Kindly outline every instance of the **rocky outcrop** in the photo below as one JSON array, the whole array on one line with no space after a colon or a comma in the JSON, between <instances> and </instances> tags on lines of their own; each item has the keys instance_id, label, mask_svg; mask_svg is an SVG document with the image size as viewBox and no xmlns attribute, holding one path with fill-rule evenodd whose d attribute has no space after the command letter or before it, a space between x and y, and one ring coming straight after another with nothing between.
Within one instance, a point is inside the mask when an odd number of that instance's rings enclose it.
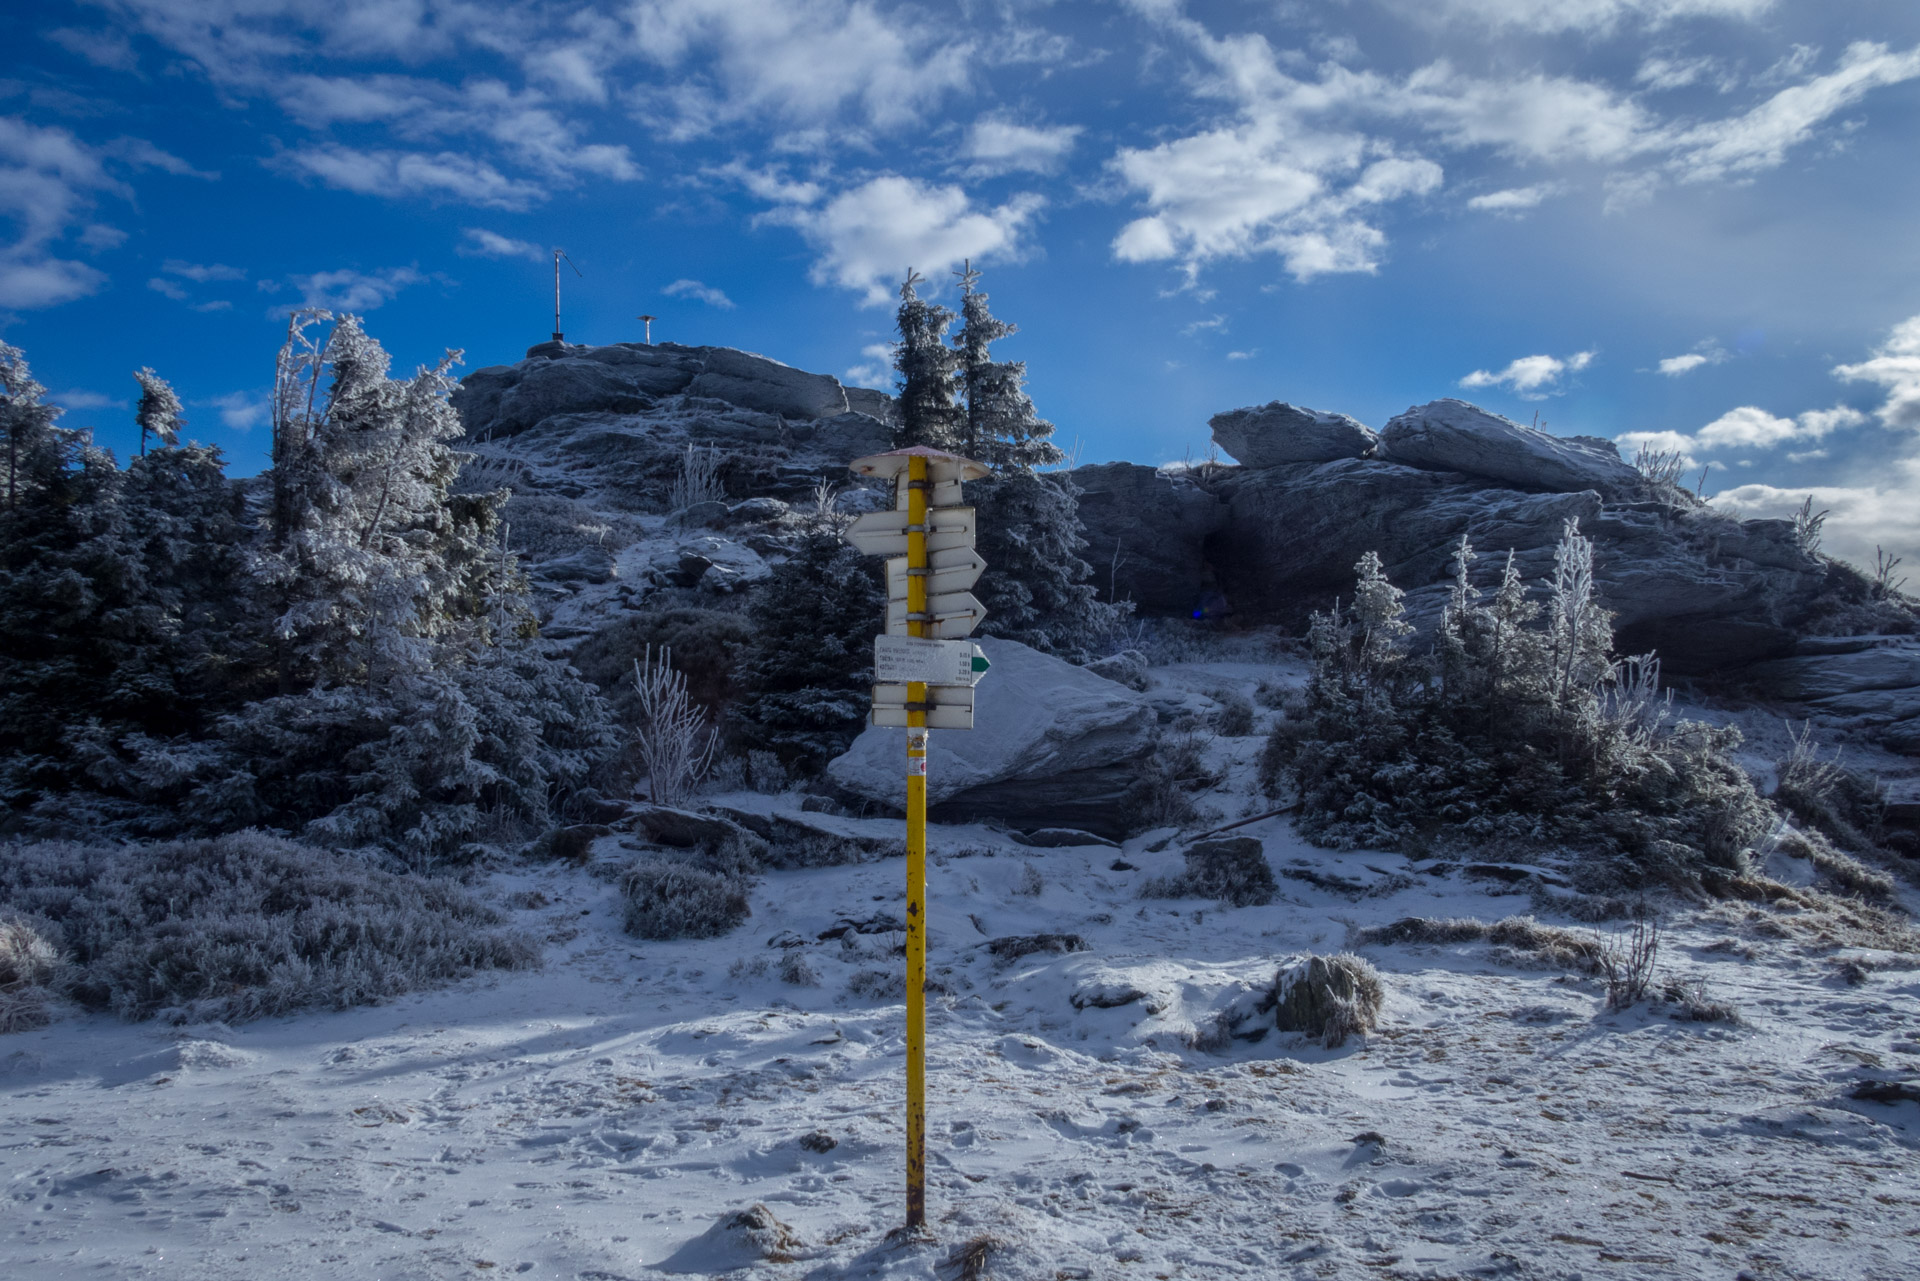
<instances>
[{"instance_id":1,"label":"rocky outcrop","mask_svg":"<svg viewBox=\"0 0 1920 1281\"><path fill-rule=\"evenodd\" d=\"M1612 444L1591 437L1563 438L1510 421L1461 400L1446 398L1413 408L1389 421L1380 436L1380 457L1412 467L1481 477L1528 490L1564 493L1592 489L1608 499L1646 498L1648 485L1636 470L1621 459Z\"/></svg>"},{"instance_id":2,"label":"rocky outcrop","mask_svg":"<svg viewBox=\"0 0 1920 1281\"><path fill-rule=\"evenodd\" d=\"M1920 755L1920 636L1805 637L1796 641L1792 656L1756 665L1748 674L1757 693L1802 705L1807 711L1842 719L1891 750L1908 755Z\"/></svg>"},{"instance_id":3,"label":"rocky outcrop","mask_svg":"<svg viewBox=\"0 0 1920 1281\"><path fill-rule=\"evenodd\" d=\"M1378 436L1369 428L1347 415L1307 409L1276 400L1264 406L1237 409L1214 415L1209 423L1213 440L1231 457L1249 468L1299 463L1311 463L1370 456L1378 445Z\"/></svg>"},{"instance_id":4,"label":"rocky outcrop","mask_svg":"<svg viewBox=\"0 0 1920 1281\"><path fill-rule=\"evenodd\" d=\"M559 415L582 413L642 414L663 397L685 394L784 419L810 421L846 414L855 409L877 419L889 414L891 401L884 393L855 388L855 407L846 388L831 376L805 372L759 355L725 347L687 347L676 344L591 346L549 342L529 350L528 358L514 365L485 367L468 375L452 399L473 439L495 439L523 432Z\"/></svg>"},{"instance_id":5,"label":"rocky outcrop","mask_svg":"<svg viewBox=\"0 0 1920 1281\"><path fill-rule=\"evenodd\" d=\"M975 730L931 735L927 773L931 813L943 821L1000 821L1016 827L1075 827L1104 836L1124 835L1119 803L1129 780L1128 763L1148 749L1155 720L1153 708L1136 692L1016 642L987 637L979 642L993 666L976 690ZM868 728L847 753L828 764L827 776L839 787L882 806L897 810L903 802L904 735L900 730Z\"/></svg>"},{"instance_id":6,"label":"rocky outcrop","mask_svg":"<svg viewBox=\"0 0 1920 1281\"><path fill-rule=\"evenodd\" d=\"M1206 551L1208 541L1225 530L1230 513L1221 499L1190 479L1170 476L1144 465L1118 462L1079 467L1070 475L1081 491L1079 509L1089 545L1083 554L1094 569L1093 581L1104 598L1133 602L1142 614L1189 616L1210 592L1216 590Z\"/></svg>"}]
</instances>

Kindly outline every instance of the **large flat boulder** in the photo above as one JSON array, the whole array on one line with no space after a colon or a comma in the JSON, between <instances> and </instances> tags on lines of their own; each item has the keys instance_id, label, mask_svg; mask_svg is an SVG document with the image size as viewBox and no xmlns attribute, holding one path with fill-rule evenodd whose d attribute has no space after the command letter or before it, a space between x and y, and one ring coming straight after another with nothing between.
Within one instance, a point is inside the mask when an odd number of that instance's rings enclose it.
<instances>
[{"instance_id":1,"label":"large flat boulder","mask_svg":"<svg viewBox=\"0 0 1920 1281\"><path fill-rule=\"evenodd\" d=\"M831 376L805 372L759 355L730 348L708 348L704 368L687 388L690 395L713 397L738 406L792 418L813 419L847 413L849 408L845 389Z\"/></svg>"},{"instance_id":2,"label":"large flat boulder","mask_svg":"<svg viewBox=\"0 0 1920 1281\"><path fill-rule=\"evenodd\" d=\"M1375 451L1379 439L1371 429L1345 414L1325 412L1274 401L1262 406L1235 409L1214 415L1209 421L1212 437L1221 449L1244 466L1255 467L1366 457Z\"/></svg>"},{"instance_id":3,"label":"large flat boulder","mask_svg":"<svg viewBox=\"0 0 1920 1281\"><path fill-rule=\"evenodd\" d=\"M1088 545L1083 555L1094 569L1093 582L1103 598L1133 602L1142 613L1188 616L1216 586L1207 558L1207 542L1225 528L1229 513L1226 503L1190 479L1171 477L1141 464L1119 462L1084 466L1070 473L1074 484L1080 488L1079 511Z\"/></svg>"},{"instance_id":4,"label":"large flat boulder","mask_svg":"<svg viewBox=\"0 0 1920 1281\"><path fill-rule=\"evenodd\" d=\"M928 765L929 804L943 821L1001 820L1015 826L1072 826L1110 836L1118 827L1117 802L1125 787L1126 764L1148 749L1155 721L1153 709L1139 693L1016 642L988 637L979 642L993 666L976 690L975 728L970 731L936 731L931 734ZM881 805L898 810L904 802L905 731L869 727L847 752L827 765L828 777L841 788Z\"/></svg>"},{"instance_id":5,"label":"large flat boulder","mask_svg":"<svg viewBox=\"0 0 1920 1281\"><path fill-rule=\"evenodd\" d=\"M1565 493L1591 489L1610 499L1642 496L1647 482L1609 445L1594 438L1564 439L1509 420L1457 399L1446 398L1413 408L1389 421L1381 433L1380 457L1423 470L1459 472L1531 490Z\"/></svg>"}]
</instances>

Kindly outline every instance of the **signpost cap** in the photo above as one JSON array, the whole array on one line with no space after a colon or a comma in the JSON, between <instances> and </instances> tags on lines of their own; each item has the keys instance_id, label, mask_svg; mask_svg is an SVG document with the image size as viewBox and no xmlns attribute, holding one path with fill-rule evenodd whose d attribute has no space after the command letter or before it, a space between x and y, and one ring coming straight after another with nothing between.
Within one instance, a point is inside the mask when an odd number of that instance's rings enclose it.
<instances>
[{"instance_id":1,"label":"signpost cap","mask_svg":"<svg viewBox=\"0 0 1920 1281\"><path fill-rule=\"evenodd\" d=\"M950 474L953 479L966 480L982 479L990 473L985 465L959 455L925 446L914 446L856 459L849 464L850 470L859 475L887 479L895 478L906 471L912 458L918 457L927 459L931 469Z\"/></svg>"}]
</instances>

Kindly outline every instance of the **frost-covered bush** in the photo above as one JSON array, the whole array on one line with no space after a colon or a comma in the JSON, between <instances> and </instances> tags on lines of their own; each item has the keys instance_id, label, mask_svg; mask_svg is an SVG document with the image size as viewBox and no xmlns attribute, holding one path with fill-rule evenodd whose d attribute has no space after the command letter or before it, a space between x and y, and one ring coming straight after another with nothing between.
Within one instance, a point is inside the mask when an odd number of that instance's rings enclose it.
<instances>
[{"instance_id":1,"label":"frost-covered bush","mask_svg":"<svg viewBox=\"0 0 1920 1281\"><path fill-rule=\"evenodd\" d=\"M1312 956L1281 969L1276 976L1273 990L1276 1024L1279 1030L1300 1033L1332 1049L1342 1045L1349 1036L1370 1031L1376 1024L1385 991L1378 973L1370 963L1351 953L1344 952L1329 957Z\"/></svg>"},{"instance_id":2,"label":"frost-covered bush","mask_svg":"<svg viewBox=\"0 0 1920 1281\"><path fill-rule=\"evenodd\" d=\"M690 698L699 705L717 710L738 697L737 670L744 650L753 637L752 625L744 614L691 607L626 613L582 641L570 657L583 676L601 689L617 722L628 727L638 723L642 714L632 679L634 657L650 650L671 650L674 670L686 678Z\"/></svg>"},{"instance_id":3,"label":"frost-covered bush","mask_svg":"<svg viewBox=\"0 0 1920 1281\"><path fill-rule=\"evenodd\" d=\"M1591 544L1570 520L1564 532L1544 606L1529 597L1510 554L1498 592L1485 604L1467 576L1474 551L1461 540L1456 580L1430 655L1410 653L1400 591L1387 581L1377 555L1363 556L1352 605L1315 616L1310 636L1315 667L1300 706L1274 726L1263 761L1263 774L1274 793L1298 795L1302 833L1323 846L1415 849L1431 844L1556 843L1586 851L1589 888L1656 883L1696 886L1744 875L1750 850L1772 827L1774 817L1732 755L1741 740L1737 730L1692 722L1670 723L1653 655L1622 659L1612 653L1611 621L1595 595Z\"/></svg>"},{"instance_id":4,"label":"frost-covered bush","mask_svg":"<svg viewBox=\"0 0 1920 1281\"><path fill-rule=\"evenodd\" d=\"M1182 875L1150 880L1141 888L1142 897L1165 898L1210 898L1235 906L1256 906L1271 903L1279 888L1260 841L1242 836L1197 842L1185 851L1186 866Z\"/></svg>"},{"instance_id":5,"label":"frost-covered bush","mask_svg":"<svg viewBox=\"0 0 1920 1281\"><path fill-rule=\"evenodd\" d=\"M783 982L797 986L817 986L821 983L820 975L801 949L787 949L781 957L778 968L778 975Z\"/></svg>"},{"instance_id":6,"label":"frost-covered bush","mask_svg":"<svg viewBox=\"0 0 1920 1281\"><path fill-rule=\"evenodd\" d=\"M490 968L527 968L539 963L533 942L504 927L498 914L452 882L379 870L363 860L251 831L216 838L129 846L46 842L0 850L0 903L58 926L69 959L59 986L80 1002L134 1019L163 1016L184 1020L255 1018L311 1006L344 1009Z\"/></svg>"},{"instance_id":7,"label":"frost-covered bush","mask_svg":"<svg viewBox=\"0 0 1920 1281\"><path fill-rule=\"evenodd\" d=\"M1512 916L1490 924L1470 918L1435 918L1407 917L1387 925L1362 928L1354 933L1354 945L1418 943L1441 944L1486 941L1527 963L1548 965L1597 974L1607 945L1595 935L1542 925L1530 916Z\"/></svg>"},{"instance_id":8,"label":"frost-covered bush","mask_svg":"<svg viewBox=\"0 0 1920 1281\"><path fill-rule=\"evenodd\" d=\"M1206 768L1204 757L1205 741L1199 733L1177 729L1156 736L1147 752L1130 763L1130 776L1121 809L1128 824L1136 830L1189 823L1198 815L1191 795L1216 781Z\"/></svg>"},{"instance_id":9,"label":"frost-covered bush","mask_svg":"<svg viewBox=\"0 0 1920 1281\"><path fill-rule=\"evenodd\" d=\"M857 972L849 979L848 992L857 999L876 1002L902 1000L906 993L905 976L899 968L887 969L870 969Z\"/></svg>"},{"instance_id":10,"label":"frost-covered bush","mask_svg":"<svg viewBox=\"0 0 1920 1281\"><path fill-rule=\"evenodd\" d=\"M717 937L730 932L750 916L748 881L672 859L644 858L623 873L618 887L625 901L625 930L638 937L656 940Z\"/></svg>"},{"instance_id":11,"label":"frost-covered bush","mask_svg":"<svg viewBox=\"0 0 1920 1281\"><path fill-rule=\"evenodd\" d=\"M1252 734L1254 729L1254 712L1252 704L1245 696L1233 691L1218 691L1213 695L1220 705L1212 719L1212 727L1217 734L1230 738L1245 737Z\"/></svg>"},{"instance_id":12,"label":"frost-covered bush","mask_svg":"<svg viewBox=\"0 0 1920 1281\"><path fill-rule=\"evenodd\" d=\"M49 1020L47 988L54 978L60 963L59 948L49 939L47 925L10 910L0 909L0 1034L42 1026Z\"/></svg>"}]
</instances>

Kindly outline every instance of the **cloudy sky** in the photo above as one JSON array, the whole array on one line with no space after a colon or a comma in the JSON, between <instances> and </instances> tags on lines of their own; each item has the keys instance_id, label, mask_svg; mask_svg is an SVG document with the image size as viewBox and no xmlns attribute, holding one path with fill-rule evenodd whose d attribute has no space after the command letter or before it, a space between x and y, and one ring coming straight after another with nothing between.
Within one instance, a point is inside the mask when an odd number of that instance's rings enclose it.
<instances>
[{"instance_id":1,"label":"cloudy sky","mask_svg":"<svg viewBox=\"0 0 1920 1281\"><path fill-rule=\"evenodd\" d=\"M1279 397L1378 425L1409 405L1456 394L1521 420L1683 452L1719 499L1758 516L1814 499L1830 509L1829 548L1870 559L1876 540L1920 560L1920 10L1911 0L1112 0L1104 2L820 0L341 0L51 0L0 14L0 329L83 424L126 453L135 366L152 364L181 387L197 437L225 445L242 471L262 463L261 402L287 307L306 302L362 313L405 368L459 346L471 367L510 360L551 331L551 246L567 248L565 332L575 341L637 340L640 312L656 314L655 338L741 347L883 387L892 292L908 266L940 282L965 257L984 267L996 311L1023 329L1002 351L1029 360L1035 399L1085 461L1202 455L1211 412Z\"/></svg>"}]
</instances>

